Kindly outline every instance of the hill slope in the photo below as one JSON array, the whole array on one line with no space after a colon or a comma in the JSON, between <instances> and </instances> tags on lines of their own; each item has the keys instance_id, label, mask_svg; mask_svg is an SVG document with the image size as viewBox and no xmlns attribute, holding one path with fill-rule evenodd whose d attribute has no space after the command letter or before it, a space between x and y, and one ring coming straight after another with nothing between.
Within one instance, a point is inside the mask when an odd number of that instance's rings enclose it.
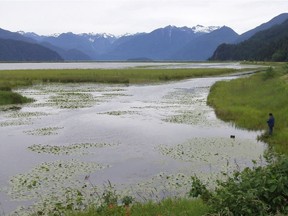
<instances>
[{"instance_id":1,"label":"hill slope","mask_svg":"<svg viewBox=\"0 0 288 216\"><path fill-rule=\"evenodd\" d=\"M37 44L30 43L22 41L15 40L9 39L0 39L0 61L62 61L63 59L55 52Z\"/></svg>"},{"instance_id":2,"label":"hill slope","mask_svg":"<svg viewBox=\"0 0 288 216\"><path fill-rule=\"evenodd\" d=\"M284 23L274 26L268 29L257 33L249 39L240 43L235 45L229 44L223 44L218 47L215 51L213 55L209 60L238 60L261 61L288 61L288 18Z\"/></svg>"},{"instance_id":3,"label":"hill slope","mask_svg":"<svg viewBox=\"0 0 288 216\"><path fill-rule=\"evenodd\" d=\"M258 32L269 29L275 25L281 24L286 20L288 19L288 13L283 13L273 18L269 21L260 25L255 28L248 31L240 35L235 42L236 43L238 43L243 42L243 41L248 39Z\"/></svg>"},{"instance_id":4,"label":"hill slope","mask_svg":"<svg viewBox=\"0 0 288 216\"><path fill-rule=\"evenodd\" d=\"M218 46L222 43L230 43L234 41L238 36L238 35L235 31L228 27L224 26L212 32L211 33L202 35L189 42L183 47L172 55L170 57L171 60L207 60L213 53Z\"/></svg>"}]
</instances>

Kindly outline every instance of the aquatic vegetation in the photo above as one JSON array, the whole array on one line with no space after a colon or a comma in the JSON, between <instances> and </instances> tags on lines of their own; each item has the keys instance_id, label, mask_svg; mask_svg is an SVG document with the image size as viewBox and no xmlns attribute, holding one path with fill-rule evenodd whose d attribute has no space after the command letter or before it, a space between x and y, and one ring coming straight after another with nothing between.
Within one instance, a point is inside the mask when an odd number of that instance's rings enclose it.
<instances>
[{"instance_id":1,"label":"aquatic vegetation","mask_svg":"<svg viewBox=\"0 0 288 216\"><path fill-rule=\"evenodd\" d=\"M25 97L15 92L9 91L1 91L0 89L0 106L10 104L20 104L33 102L33 99Z\"/></svg>"},{"instance_id":2,"label":"aquatic vegetation","mask_svg":"<svg viewBox=\"0 0 288 216\"><path fill-rule=\"evenodd\" d=\"M205 165L209 165L210 173L214 170L231 171L238 168L243 168L249 166L253 163L251 161L252 159L260 163L264 163L262 154L263 154L264 147L250 140L244 139L235 139L219 137L196 137L191 139L184 143L173 146L160 145L158 149L162 154L174 158L174 159L193 163L192 166L198 166L203 168Z\"/></svg>"},{"instance_id":3,"label":"aquatic vegetation","mask_svg":"<svg viewBox=\"0 0 288 216\"><path fill-rule=\"evenodd\" d=\"M34 153L36 158L53 160L38 165L31 171L12 177L13 181L7 190L13 199L17 199L33 203L18 211L20 215L25 215L25 211L40 215L63 214L63 210L81 210L87 207L89 203L95 206L99 203L99 198L104 190L100 185L95 186L84 180L84 175L98 175L97 170L110 167L107 165L100 165L90 169L90 163L73 160L65 161L60 159L71 158L80 158L84 161L97 160L102 158L94 158L93 153L110 152L109 149L97 149L100 148L111 147L115 145L106 143L105 139L112 140L118 139L124 140L118 149L113 149L112 156L120 153L123 161L120 165L121 169L133 158L136 162L142 160L138 156L142 153L139 145L135 145L138 151L134 159L134 148L127 149L127 144L132 147L134 142L144 137L131 138L123 136L142 128L142 119L147 120L148 124L159 126L164 125L169 129L182 127L183 126L169 123L190 124L190 126L184 125L185 129L203 127L217 127L218 120L214 118L212 108L206 106L206 97L209 92L209 87L189 87L179 88L178 84L170 83L168 90L160 86L161 94L149 95L140 99L136 97L142 97L142 92L139 92L137 86L113 85L87 83L83 84L76 83L56 84L51 82L44 84L37 84L32 88L18 89L17 91L26 96L32 97L37 101L23 108L30 112L8 113L4 118L21 119L36 119L42 116L54 114L40 121L35 121L35 127L21 127L18 131L35 136L47 136L47 137L27 137L36 140L34 145L28 147L29 151L24 151L29 155ZM246 165L251 166L251 158L260 162L259 155L263 149L260 144L255 150L244 145L243 150L239 146L246 140L237 141L229 138L222 140L218 137L205 140L201 138L178 144L173 143L167 144L161 142L154 152L153 148L158 141L152 139L152 144L148 143L153 152L152 158L157 164L154 169L148 169L146 164L142 167L150 171L146 173L137 172L137 163L132 170L120 170L121 174L107 170L101 171L101 178L94 181L98 182L102 181L103 176L112 175L124 183L117 182L117 192L121 196L132 197L136 200L144 201L148 200L159 201L167 197L186 197L191 185L191 175L200 173L201 178L215 183L223 171L242 168ZM125 122L133 122L112 116L132 116L138 127L126 133ZM110 122L106 123L107 119L114 119L120 123L110 131ZM77 123L81 116L81 128L70 125L66 128L66 123ZM63 127L53 127L53 122L56 118L66 129L62 131ZM89 143L93 139L99 136L104 143ZM228 155L234 144L239 154L233 152L231 157ZM62 115L72 117L64 123ZM162 167L161 162L165 165L162 172L157 174ZM20 150L26 149L27 143L26 141ZM56 187L48 175L57 182ZM65 109L80 109L87 108L82 110L62 110ZM254 147L256 143L250 142L250 146ZM167 95L163 97L162 90L165 94L170 91ZM48 137L50 135L57 135L59 132L59 136ZM140 86L146 89L151 86ZM228 146L220 146L219 142ZM246 159L246 151L250 152ZM166 165L171 163L171 169ZM201 150L201 144L205 150ZM115 163L119 159L115 157ZM129 179L125 183L127 175ZM13 195L11 188L15 191ZM89 114L93 113L93 117Z\"/></svg>"},{"instance_id":4,"label":"aquatic vegetation","mask_svg":"<svg viewBox=\"0 0 288 216\"><path fill-rule=\"evenodd\" d=\"M70 187L78 181L75 179L77 176L87 174L102 169L106 168L109 166L90 162L84 162L77 160L74 159L70 160L61 160L50 162L44 162L40 164L29 172L25 174L21 174L14 176L10 179L10 185L8 193L13 199L31 199L39 197L39 195L43 195L46 193L51 194L55 193L63 187L64 188Z\"/></svg>"},{"instance_id":5,"label":"aquatic vegetation","mask_svg":"<svg viewBox=\"0 0 288 216\"><path fill-rule=\"evenodd\" d=\"M46 116L50 114L43 112L14 112L7 115L8 118L29 118L33 117Z\"/></svg>"},{"instance_id":6,"label":"aquatic vegetation","mask_svg":"<svg viewBox=\"0 0 288 216\"><path fill-rule=\"evenodd\" d=\"M115 144L101 143L82 143L78 144L75 144L55 146L49 145L34 144L34 145L28 147L28 149L34 152L41 153L51 154L58 155L78 155L89 154L89 149L92 148L101 148L115 146Z\"/></svg>"},{"instance_id":7,"label":"aquatic vegetation","mask_svg":"<svg viewBox=\"0 0 288 216\"><path fill-rule=\"evenodd\" d=\"M0 88L11 88L31 85L34 83L77 83L86 82L118 84L141 83L162 82L164 81L185 79L194 77L213 76L224 74L234 73L238 70L229 68L209 68L169 69L140 69L142 68L134 69L108 69L104 70L100 69L80 69L44 70L4 70L0 71L1 76L0 83ZM0 100L0 105L15 103L14 97L17 97L16 103L21 102L31 102L31 100L21 96L17 93L9 92L7 95L7 91L1 91L0 94L5 94L5 100Z\"/></svg>"},{"instance_id":8,"label":"aquatic vegetation","mask_svg":"<svg viewBox=\"0 0 288 216\"><path fill-rule=\"evenodd\" d=\"M22 85L26 85L29 83L37 81L48 82L57 82L68 83L85 82L112 83L138 83L157 82L165 80L177 80L194 77L213 76L224 74L234 73L238 70L229 68L198 68L166 69L143 69L139 68L137 69L133 69L129 68L130 69L72 69L52 70L54 69L46 70L15 70L1 71L1 80L6 81L14 81L23 80L27 81Z\"/></svg>"},{"instance_id":9,"label":"aquatic vegetation","mask_svg":"<svg viewBox=\"0 0 288 216\"><path fill-rule=\"evenodd\" d=\"M27 88L23 89L17 89L20 94L34 98L36 101L26 106L34 108L43 107L55 107L61 109L75 109L88 108L93 106L107 101L112 99L116 97L130 96L122 92L126 91L125 90L122 85L117 85L117 84L109 86L104 84L95 84L91 83L79 84L80 83L64 84L51 83L44 85L35 85L32 90Z\"/></svg>"},{"instance_id":10,"label":"aquatic vegetation","mask_svg":"<svg viewBox=\"0 0 288 216\"><path fill-rule=\"evenodd\" d=\"M206 105L206 98L208 94L209 89L205 87L206 88L188 89L179 89L169 94L164 97L164 104L171 104L171 107L175 109L171 109L172 113L168 115L164 118L162 120L166 122L173 123L186 124L190 124L200 126L215 126L220 123L217 119L211 120L208 115L214 110Z\"/></svg>"},{"instance_id":11,"label":"aquatic vegetation","mask_svg":"<svg viewBox=\"0 0 288 216\"><path fill-rule=\"evenodd\" d=\"M138 114L138 112L134 111L112 111L108 112L100 113L100 114L115 115L116 116L125 115L129 114L128 115Z\"/></svg>"},{"instance_id":12,"label":"aquatic vegetation","mask_svg":"<svg viewBox=\"0 0 288 216\"><path fill-rule=\"evenodd\" d=\"M136 197L137 200L146 201L152 200L155 201L159 201L165 198L170 197L186 197L187 191L190 187L191 183L191 179L189 175L182 173L177 173L173 174L164 172L160 172L160 173L145 181L140 182L134 185L133 186L133 190L129 192L132 196ZM136 195L132 194L135 190Z\"/></svg>"},{"instance_id":13,"label":"aquatic vegetation","mask_svg":"<svg viewBox=\"0 0 288 216\"><path fill-rule=\"evenodd\" d=\"M23 132L30 135L45 136L52 135L56 135L58 134L58 130L63 129L63 127L47 127L46 128L42 128L31 130L25 131Z\"/></svg>"},{"instance_id":14,"label":"aquatic vegetation","mask_svg":"<svg viewBox=\"0 0 288 216\"><path fill-rule=\"evenodd\" d=\"M163 120L163 121L173 123L185 124L189 124L201 126L209 126L214 125L215 127L216 121L212 121L206 118L208 117L204 116L211 112L207 111L209 110L205 110L197 109L198 110L182 111L178 111L179 114L175 115L173 115L164 119Z\"/></svg>"},{"instance_id":15,"label":"aquatic vegetation","mask_svg":"<svg viewBox=\"0 0 288 216\"><path fill-rule=\"evenodd\" d=\"M3 121L0 121L0 127L16 126L29 125L33 124L33 118L36 117L45 116L49 114L42 112L23 112L16 110L18 111L13 111L9 110L11 111L6 111L4 115L3 116Z\"/></svg>"},{"instance_id":16,"label":"aquatic vegetation","mask_svg":"<svg viewBox=\"0 0 288 216\"><path fill-rule=\"evenodd\" d=\"M107 97L112 97L113 98L119 96L130 96L132 95L128 95L123 93L104 93L103 96L109 98Z\"/></svg>"},{"instance_id":17,"label":"aquatic vegetation","mask_svg":"<svg viewBox=\"0 0 288 216\"><path fill-rule=\"evenodd\" d=\"M29 172L13 176L10 180L10 186L7 190L7 192L13 200L37 200L33 205L26 207L19 207L13 214L30 215L35 213L43 215L47 215L51 213L61 215L62 211L70 209L79 210L91 203L91 197L95 203L96 201L95 188L91 188L91 185L85 183L79 180L78 177L92 173L94 173L99 170L110 167L107 165L103 165L91 162L84 162L73 159L68 161L60 160L49 162L43 162Z\"/></svg>"},{"instance_id":18,"label":"aquatic vegetation","mask_svg":"<svg viewBox=\"0 0 288 216\"><path fill-rule=\"evenodd\" d=\"M32 123L33 122L29 119L17 119L15 120L9 120L1 121L0 123L0 127L16 126L27 125L31 125Z\"/></svg>"},{"instance_id":19,"label":"aquatic vegetation","mask_svg":"<svg viewBox=\"0 0 288 216\"><path fill-rule=\"evenodd\" d=\"M71 92L67 93L60 93L49 98L48 103L51 103L58 107L62 109L76 109L80 108L91 107L94 103L95 102L94 98L92 94L84 93L78 93Z\"/></svg>"}]
</instances>

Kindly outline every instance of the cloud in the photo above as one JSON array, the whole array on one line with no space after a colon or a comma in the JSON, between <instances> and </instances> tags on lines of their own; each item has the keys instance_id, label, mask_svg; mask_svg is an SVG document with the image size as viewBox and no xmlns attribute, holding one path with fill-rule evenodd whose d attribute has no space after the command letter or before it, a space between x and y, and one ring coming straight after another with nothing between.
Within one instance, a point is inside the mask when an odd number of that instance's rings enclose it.
<instances>
[{"instance_id":1,"label":"cloud","mask_svg":"<svg viewBox=\"0 0 288 216\"><path fill-rule=\"evenodd\" d=\"M75 33L88 32L103 32L117 34L144 32L148 32L167 25L186 26L191 27L200 24L207 26L212 25L225 25L231 27L239 33L249 30L284 12L288 7L288 0L232 0L180 0L0 0L0 27L6 29L14 31L24 30L25 31L33 31L41 34L45 34L71 31Z\"/></svg>"}]
</instances>

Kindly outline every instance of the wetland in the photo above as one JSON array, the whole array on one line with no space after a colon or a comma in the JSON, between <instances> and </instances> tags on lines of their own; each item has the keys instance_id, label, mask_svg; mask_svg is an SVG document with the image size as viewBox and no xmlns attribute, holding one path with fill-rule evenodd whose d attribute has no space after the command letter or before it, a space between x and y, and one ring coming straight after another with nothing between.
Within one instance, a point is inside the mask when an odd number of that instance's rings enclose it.
<instances>
[{"instance_id":1,"label":"wetland","mask_svg":"<svg viewBox=\"0 0 288 216\"><path fill-rule=\"evenodd\" d=\"M130 195L141 200L159 200L165 197L185 197L191 186L191 176L196 175L212 187L216 179L223 178L222 173L253 166L254 162L261 165L266 164L263 155L267 145L256 140L261 131L250 131L237 128L232 124L221 121L216 117L213 109L206 104L211 85L218 81L235 79L235 76L222 76L213 77L191 78L183 80L154 83L137 84L129 83L119 84L91 83L35 83L31 86L18 88L16 92L29 98L33 98L34 102L21 105L21 109L0 111L0 133L1 139L0 166L0 203L4 213L18 211L22 214L52 209L59 203L77 204L78 193L85 194L85 200L81 200L80 209L84 203L89 203L95 187L100 192L108 181L113 183L119 192L124 195ZM236 136L232 140L231 135Z\"/></svg>"}]
</instances>

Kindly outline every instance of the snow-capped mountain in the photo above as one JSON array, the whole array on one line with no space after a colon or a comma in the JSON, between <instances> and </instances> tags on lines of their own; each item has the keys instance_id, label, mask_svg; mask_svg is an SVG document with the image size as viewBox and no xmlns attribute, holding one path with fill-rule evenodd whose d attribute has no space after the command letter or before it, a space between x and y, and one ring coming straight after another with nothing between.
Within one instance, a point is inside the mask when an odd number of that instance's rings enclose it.
<instances>
[{"instance_id":1,"label":"snow-capped mountain","mask_svg":"<svg viewBox=\"0 0 288 216\"><path fill-rule=\"evenodd\" d=\"M195 33L209 33L218 29L222 27L218 26L210 26L206 27L202 25L197 25L191 28Z\"/></svg>"},{"instance_id":2,"label":"snow-capped mountain","mask_svg":"<svg viewBox=\"0 0 288 216\"><path fill-rule=\"evenodd\" d=\"M47 47L62 54L61 55L64 59L71 60L86 60L90 59L95 60L116 60L139 59L168 60L184 49L187 44L191 44L195 40L222 28L218 26L206 26L198 25L190 28L185 26L179 27L171 25L165 27L156 29L149 33L126 34L121 36L117 36L106 33L87 33L75 34L71 32L46 36L41 36L31 32L18 32L24 36L30 38ZM209 52L203 56L206 56L213 53ZM213 44L213 47L218 45L220 44ZM205 60L201 56L200 59Z\"/></svg>"},{"instance_id":3,"label":"snow-capped mountain","mask_svg":"<svg viewBox=\"0 0 288 216\"><path fill-rule=\"evenodd\" d=\"M156 29L148 33L126 34L121 36L117 36L105 33L89 33L75 34L71 32L64 33L45 36L36 34L32 32L21 32L15 33L0 29L0 39L5 39L29 42L38 44L56 52L65 60L139 60L143 59L156 60L206 60L213 55L213 53L218 46L223 43L236 43L240 40L247 39L261 30L266 29L282 22L287 16L287 14L281 14L271 20L239 36L234 30L226 26L209 26L197 25L193 27L178 27L171 25L161 28Z\"/></svg>"}]
</instances>

